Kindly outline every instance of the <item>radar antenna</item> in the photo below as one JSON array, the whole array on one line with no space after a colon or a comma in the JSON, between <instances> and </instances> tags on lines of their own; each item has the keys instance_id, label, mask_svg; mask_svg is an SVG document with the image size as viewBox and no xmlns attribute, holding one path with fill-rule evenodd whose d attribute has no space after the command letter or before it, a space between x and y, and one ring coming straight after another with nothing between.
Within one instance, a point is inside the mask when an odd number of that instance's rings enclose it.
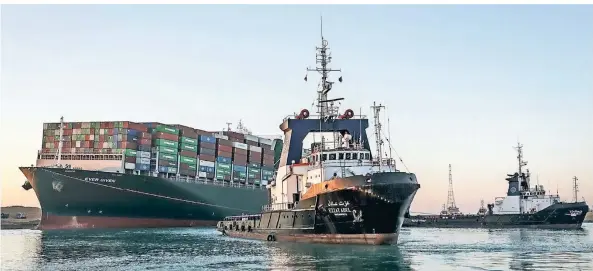
<instances>
[{"instance_id":1,"label":"radar antenna","mask_svg":"<svg viewBox=\"0 0 593 271\"><path fill-rule=\"evenodd\" d=\"M327 94L332 88L334 82L330 81L328 76L330 72L338 71L341 72L341 69L332 69L327 66L331 63L331 53L329 53L328 41L323 38L323 21L321 16L321 47L316 47L317 52L316 55L316 63L319 64L315 69L307 68L307 72L312 71L318 71L321 75L320 89L318 91L317 104L318 112L322 119L326 116L337 115L337 108L333 108L333 102L344 99L342 98L328 100ZM303 79L307 82L308 73ZM341 75L337 81L342 82L342 78ZM331 105L327 106L328 101Z\"/></svg>"}]
</instances>

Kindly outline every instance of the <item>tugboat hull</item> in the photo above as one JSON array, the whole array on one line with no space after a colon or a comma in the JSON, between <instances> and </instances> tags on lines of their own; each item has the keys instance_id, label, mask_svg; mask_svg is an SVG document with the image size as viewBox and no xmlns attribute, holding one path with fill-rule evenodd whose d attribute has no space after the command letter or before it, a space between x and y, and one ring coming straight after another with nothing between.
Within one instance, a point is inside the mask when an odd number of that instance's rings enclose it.
<instances>
[{"instance_id":1,"label":"tugboat hull","mask_svg":"<svg viewBox=\"0 0 593 271\"><path fill-rule=\"evenodd\" d=\"M291 209L277 210L270 210L258 215L234 217L230 217L218 223L217 229L225 235L242 238L277 241L341 244L358 244L381 245L397 243L400 229L404 221L404 216L410 205L416 192L419 187L414 178L391 178L398 182L362 185L333 190L302 200ZM406 173L391 173L395 175L403 175ZM354 176L353 180L359 180L358 176ZM345 182L352 183L353 179Z\"/></svg>"},{"instance_id":2,"label":"tugboat hull","mask_svg":"<svg viewBox=\"0 0 593 271\"><path fill-rule=\"evenodd\" d=\"M487 215L483 216L473 215L448 217L428 216L413 216L405 220L403 227L419 227L442 228L531 228L554 229L577 229L582 228L582 224L589 209L588 205L582 201L575 203L558 203L550 206L536 213L530 214Z\"/></svg>"}]
</instances>

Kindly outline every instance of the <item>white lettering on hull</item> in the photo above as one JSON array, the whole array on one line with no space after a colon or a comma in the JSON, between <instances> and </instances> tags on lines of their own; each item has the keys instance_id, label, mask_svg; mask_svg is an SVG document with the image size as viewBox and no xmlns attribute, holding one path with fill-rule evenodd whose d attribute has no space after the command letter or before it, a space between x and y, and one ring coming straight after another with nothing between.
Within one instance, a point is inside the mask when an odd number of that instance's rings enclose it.
<instances>
[{"instance_id":1,"label":"white lettering on hull","mask_svg":"<svg viewBox=\"0 0 593 271\"><path fill-rule=\"evenodd\" d=\"M93 178L87 177L83 180L92 182L109 183L115 183L116 181L115 179L111 179L97 178Z\"/></svg>"}]
</instances>

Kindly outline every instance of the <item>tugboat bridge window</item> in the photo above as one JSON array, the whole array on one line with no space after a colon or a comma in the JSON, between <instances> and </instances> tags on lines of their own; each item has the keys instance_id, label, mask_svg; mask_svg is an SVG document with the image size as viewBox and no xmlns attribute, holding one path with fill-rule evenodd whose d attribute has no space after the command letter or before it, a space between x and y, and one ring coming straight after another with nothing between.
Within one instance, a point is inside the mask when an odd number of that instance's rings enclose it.
<instances>
[{"instance_id":1,"label":"tugboat bridge window","mask_svg":"<svg viewBox=\"0 0 593 271\"><path fill-rule=\"evenodd\" d=\"M346 160L351 160L352 159L351 154L352 153L346 153Z\"/></svg>"},{"instance_id":2,"label":"tugboat bridge window","mask_svg":"<svg viewBox=\"0 0 593 271\"><path fill-rule=\"evenodd\" d=\"M352 153L352 158L353 160L357 160L358 158L358 153Z\"/></svg>"},{"instance_id":3,"label":"tugboat bridge window","mask_svg":"<svg viewBox=\"0 0 593 271\"><path fill-rule=\"evenodd\" d=\"M337 154L333 153L329 155L329 160L336 160L336 155Z\"/></svg>"},{"instance_id":4,"label":"tugboat bridge window","mask_svg":"<svg viewBox=\"0 0 593 271\"><path fill-rule=\"evenodd\" d=\"M322 160L325 161L327 160L327 154L323 154L322 156Z\"/></svg>"},{"instance_id":5,"label":"tugboat bridge window","mask_svg":"<svg viewBox=\"0 0 593 271\"><path fill-rule=\"evenodd\" d=\"M339 153L339 160L344 160L344 153Z\"/></svg>"}]
</instances>

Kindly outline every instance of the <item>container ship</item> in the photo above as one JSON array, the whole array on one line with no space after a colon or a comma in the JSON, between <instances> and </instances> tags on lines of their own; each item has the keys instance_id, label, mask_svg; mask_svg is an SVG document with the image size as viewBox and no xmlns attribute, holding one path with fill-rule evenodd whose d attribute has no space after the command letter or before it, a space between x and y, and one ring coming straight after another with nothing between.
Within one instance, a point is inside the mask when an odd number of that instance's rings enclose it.
<instances>
[{"instance_id":1,"label":"container ship","mask_svg":"<svg viewBox=\"0 0 593 271\"><path fill-rule=\"evenodd\" d=\"M328 73L333 70L327 67L331 60L328 56L328 42L322 38L322 45L318 49L317 60L321 65L314 70L322 74L321 87L317 101L318 115L312 117L307 109L301 110L300 114L287 117L280 126L285 139L277 176L273 182L268 185L270 192L270 203L264 207L262 212L239 216L229 216L219 222L216 228L223 234L233 237L275 241L344 244L357 244L380 245L397 243L399 232L405 216L417 191L420 187L414 173L397 170L393 159L383 159L380 118L379 113L384 106L373 104L377 150L376 157L372 155L366 131L369 125L367 118L361 115L356 116L352 109L342 111L333 103L344 98L328 99L327 95L334 83L328 80ZM313 137L313 142L310 149L303 149L303 141L307 135Z\"/></svg>"},{"instance_id":2,"label":"container ship","mask_svg":"<svg viewBox=\"0 0 593 271\"><path fill-rule=\"evenodd\" d=\"M449 171L449 194L448 207L443 206L443 211L438 215L420 215L407 217L403 227L459 228L545 228L568 229L581 228L589 208L585 201L579 201L575 193L575 202L562 202L559 196L547 194L543 186L538 184L531 188L530 175L528 168L524 173L523 168L528 164L523 159L522 145L518 144L516 148L518 153L518 171L507 175L508 188L506 197L496 197L494 203L487 204L487 208L481 207L476 214L462 214L455 205L452 188L451 171Z\"/></svg>"},{"instance_id":3,"label":"container ship","mask_svg":"<svg viewBox=\"0 0 593 271\"><path fill-rule=\"evenodd\" d=\"M209 132L181 125L171 125L154 122L111 121L91 122L64 122L62 117L59 123L44 123L42 144L35 166L19 167L27 179L22 188L34 190L42 208L42 217L38 229L99 228L174 227L193 226L213 226L223 217L259 211L268 198L265 186L273 179L282 147L282 140L252 136L240 123L238 131Z\"/></svg>"}]
</instances>

